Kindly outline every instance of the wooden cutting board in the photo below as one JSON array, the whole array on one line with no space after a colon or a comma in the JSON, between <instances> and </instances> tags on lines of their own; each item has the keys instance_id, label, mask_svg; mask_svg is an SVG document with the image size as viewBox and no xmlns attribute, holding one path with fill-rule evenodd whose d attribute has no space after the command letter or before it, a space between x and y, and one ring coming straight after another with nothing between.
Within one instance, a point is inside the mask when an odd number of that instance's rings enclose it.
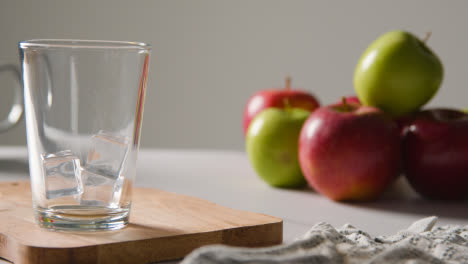
<instances>
[{"instance_id":1,"label":"wooden cutting board","mask_svg":"<svg viewBox=\"0 0 468 264\"><path fill-rule=\"evenodd\" d=\"M121 230L89 233L53 232L38 227L34 220L31 203L30 182L0 182L0 256L17 264L30 263L40 264L71 263L147 263L181 258L200 246L218 243L237 246L256 247L275 245L282 243L282 219L261 214L230 209L198 198L147 188L135 188L133 194L133 202L129 226Z\"/></svg>"}]
</instances>

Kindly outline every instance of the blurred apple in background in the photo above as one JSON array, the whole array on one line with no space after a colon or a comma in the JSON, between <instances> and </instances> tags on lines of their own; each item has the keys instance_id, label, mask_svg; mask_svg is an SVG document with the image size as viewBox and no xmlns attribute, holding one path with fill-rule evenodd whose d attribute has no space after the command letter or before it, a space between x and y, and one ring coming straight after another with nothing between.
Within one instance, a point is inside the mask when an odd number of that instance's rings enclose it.
<instances>
[{"instance_id":1,"label":"blurred apple in background","mask_svg":"<svg viewBox=\"0 0 468 264\"><path fill-rule=\"evenodd\" d=\"M403 138L408 129L412 122L414 118L416 113L420 113L418 112L414 113L413 113L401 116L394 119L399 129L401 138Z\"/></svg>"},{"instance_id":2,"label":"blurred apple in background","mask_svg":"<svg viewBox=\"0 0 468 264\"><path fill-rule=\"evenodd\" d=\"M307 184L302 174L298 159L298 140L300 131L303 124L310 114L308 111L287 106L285 109L269 108L263 111L256 116L249 127L246 137L246 150L250 161L257 174L265 181L272 186L279 187L298 187Z\"/></svg>"},{"instance_id":3,"label":"blurred apple in background","mask_svg":"<svg viewBox=\"0 0 468 264\"><path fill-rule=\"evenodd\" d=\"M356 104L361 105L361 102L360 102L358 97L353 95L351 96L346 96L345 99L346 103L349 104ZM336 102L335 105L337 104L341 104L343 103L343 99L340 99L342 100Z\"/></svg>"},{"instance_id":4,"label":"blurred apple in background","mask_svg":"<svg viewBox=\"0 0 468 264\"><path fill-rule=\"evenodd\" d=\"M276 89L259 91L249 99L244 109L243 118L243 125L244 135L246 134L251 121L258 114L263 110L271 107L283 109L285 108L285 98L289 103L289 107L303 109L311 112L312 111L319 107L319 102L314 95L308 92L291 88L291 78L287 76L285 87L284 89Z\"/></svg>"},{"instance_id":5,"label":"blurred apple in background","mask_svg":"<svg viewBox=\"0 0 468 264\"><path fill-rule=\"evenodd\" d=\"M424 197L435 199L460 199L468 197L468 114L454 109L434 109L423 111L415 115L406 132L403 139L403 152L405 164L405 174L413 188Z\"/></svg>"},{"instance_id":6,"label":"blurred apple in background","mask_svg":"<svg viewBox=\"0 0 468 264\"><path fill-rule=\"evenodd\" d=\"M362 201L375 199L390 184L397 174L400 162L400 140L398 128L394 122L383 114L381 110L373 107L344 103L319 108L312 113L302 128L299 141L299 159L302 170L307 181L314 189L333 200L347 200Z\"/></svg>"},{"instance_id":7,"label":"blurred apple in background","mask_svg":"<svg viewBox=\"0 0 468 264\"><path fill-rule=\"evenodd\" d=\"M354 87L360 101L365 105L374 106L393 116L399 116L411 113L416 111L430 100L438 90L443 78L443 67L438 57L426 46L426 42L430 34L422 41L410 33L398 30L386 33L375 40L366 50L362 55L356 67L354 75Z\"/></svg>"}]
</instances>

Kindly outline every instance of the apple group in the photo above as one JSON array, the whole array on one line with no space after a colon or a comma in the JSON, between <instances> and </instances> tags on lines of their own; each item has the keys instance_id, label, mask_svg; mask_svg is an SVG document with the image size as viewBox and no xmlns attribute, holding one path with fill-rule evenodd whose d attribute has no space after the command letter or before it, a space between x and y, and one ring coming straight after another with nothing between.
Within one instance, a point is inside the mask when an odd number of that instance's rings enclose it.
<instances>
[{"instance_id":1,"label":"apple group","mask_svg":"<svg viewBox=\"0 0 468 264\"><path fill-rule=\"evenodd\" d=\"M426 44L427 38L422 40L405 31L391 31L380 36L364 51L355 68L353 84L357 96L349 96L330 104L321 106L315 95L303 90L291 88L291 80L287 78L285 88L259 91L248 100L244 110L243 127L248 157L256 173L271 186L285 188L301 187L307 184L319 193L335 201L366 201L376 199L401 172L406 176L413 189L423 197L433 199L463 199L468 197L468 117L466 112L453 109L420 109L437 93L443 78L443 66L438 57Z\"/></svg>"}]
</instances>

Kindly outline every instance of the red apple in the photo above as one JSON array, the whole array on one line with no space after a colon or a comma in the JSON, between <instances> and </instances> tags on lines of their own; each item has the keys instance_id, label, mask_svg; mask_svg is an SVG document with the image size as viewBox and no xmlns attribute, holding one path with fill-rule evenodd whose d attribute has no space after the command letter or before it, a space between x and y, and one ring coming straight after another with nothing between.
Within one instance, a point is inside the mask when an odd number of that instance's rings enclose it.
<instances>
[{"instance_id":1,"label":"red apple","mask_svg":"<svg viewBox=\"0 0 468 264\"><path fill-rule=\"evenodd\" d=\"M414 120L421 117L420 111L419 111L417 112L416 112L401 116L394 119L400 129L401 137L404 137L405 134ZM440 108L438 109L432 109L441 114L443 113L441 112L450 112L454 111L457 112L457 115L461 112L468 114L468 113L463 110L459 109L460 110L452 109L448 109ZM424 115L426 114L421 114Z\"/></svg>"},{"instance_id":2,"label":"red apple","mask_svg":"<svg viewBox=\"0 0 468 264\"><path fill-rule=\"evenodd\" d=\"M358 97L353 95L354 96L349 96L345 97L345 99L347 104L354 104L361 105L361 103ZM344 102L341 100L337 102L333 105L341 104Z\"/></svg>"},{"instance_id":3,"label":"red apple","mask_svg":"<svg viewBox=\"0 0 468 264\"><path fill-rule=\"evenodd\" d=\"M319 103L315 96L308 92L290 88L290 78L286 78L286 85L285 89L276 89L259 91L249 99L244 109L243 120L243 125L244 135L246 135L249 125L255 116L265 109L272 107L284 109L288 103L290 107L303 109L311 112L319 107Z\"/></svg>"},{"instance_id":4,"label":"red apple","mask_svg":"<svg viewBox=\"0 0 468 264\"><path fill-rule=\"evenodd\" d=\"M398 117L394 117L394 120L398 127L400 135L400 138L402 141L409 128L414 119L415 114L418 113L417 111L416 113L412 113L408 114ZM398 176L404 174L404 165L403 154L402 152L399 171Z\"/></svg>"},{"instance_id":5,"label":"red apple","mask_svg":"<svg viewBox=\"0 0 468 264\"><path fill-rule=\"evenodd\" d=\"M405 172L409 182L418 193L425 197L435 199L460 199L468 197L468 115L461 111L449 109L434 109L423 111L415 115L403 138L403 153Z\"/></svg>"},{"instance_id":6,"label":"red apple","mask_svg":"<svg viewBox=\"0 0 468 264\"><path fill-rule=\"evenodd\" d=\"M353 200L357 201L372 200L382 193L395 177L398 171L401 154L399 132L395 123L384 115L382 111L373 107L343 103L319 108L312 113L302 128L299 140L299 159L302 171L310 186L322 194L333 200Z\"/></svg>"},{"instance_id":7,"label":"red apple","mask_svg":"<svg viewBox=\"0 0 468 264\"><path fill-rule=\"evenodd\" d=\"M398 117L397 117L394 119L399 129L400 133L400 137L403 138L410 126L414 119L414 115L416 114L407 114L409 115L405 115Z\"/></svg>"}]
</instances>

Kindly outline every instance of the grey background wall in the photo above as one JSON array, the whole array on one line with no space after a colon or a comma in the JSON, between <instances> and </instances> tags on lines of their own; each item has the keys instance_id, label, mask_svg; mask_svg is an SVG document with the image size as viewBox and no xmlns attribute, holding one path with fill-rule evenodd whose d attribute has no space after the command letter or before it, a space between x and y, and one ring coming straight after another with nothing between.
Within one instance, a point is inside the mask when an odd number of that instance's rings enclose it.
<instances>
[{"instance_id":1,"label":"grey background wall","mask_svg":"<svg viewBox=\"0 0 468 264\"><path fill-rule=\"evenodd\" d=\"M380 34L393 29L405 29L423 37L429 29L434 33L428 43L442 59L445 67L445 78L441 89L429 105L439 106L468 107L468 34L466 28L468 24L468 1L429 1L425 0L359 1L272 1L268 0L242 1L203 0L197 1L168 0L164 1L88 0L74 1L52 0L33 1L17 0L0 0L0 61L18 63L17 42L24 39L41 38L64 38L144 41L153 45L153 49L142 136L142 147L183 148L244 149L241 125L243 107L248 97L258 90L282 85L285 74L293 76L293 85L314 92L323 104L329 103L344 95L353 94L352 78L354 67L361 53L371 41ZM26 143L24 122L6 133L0 134L0 145L21 145ZM10 87L13 83L6 75L0 75L0 113L5 114L11 96Z\"/></svg>"}]
</instances>

